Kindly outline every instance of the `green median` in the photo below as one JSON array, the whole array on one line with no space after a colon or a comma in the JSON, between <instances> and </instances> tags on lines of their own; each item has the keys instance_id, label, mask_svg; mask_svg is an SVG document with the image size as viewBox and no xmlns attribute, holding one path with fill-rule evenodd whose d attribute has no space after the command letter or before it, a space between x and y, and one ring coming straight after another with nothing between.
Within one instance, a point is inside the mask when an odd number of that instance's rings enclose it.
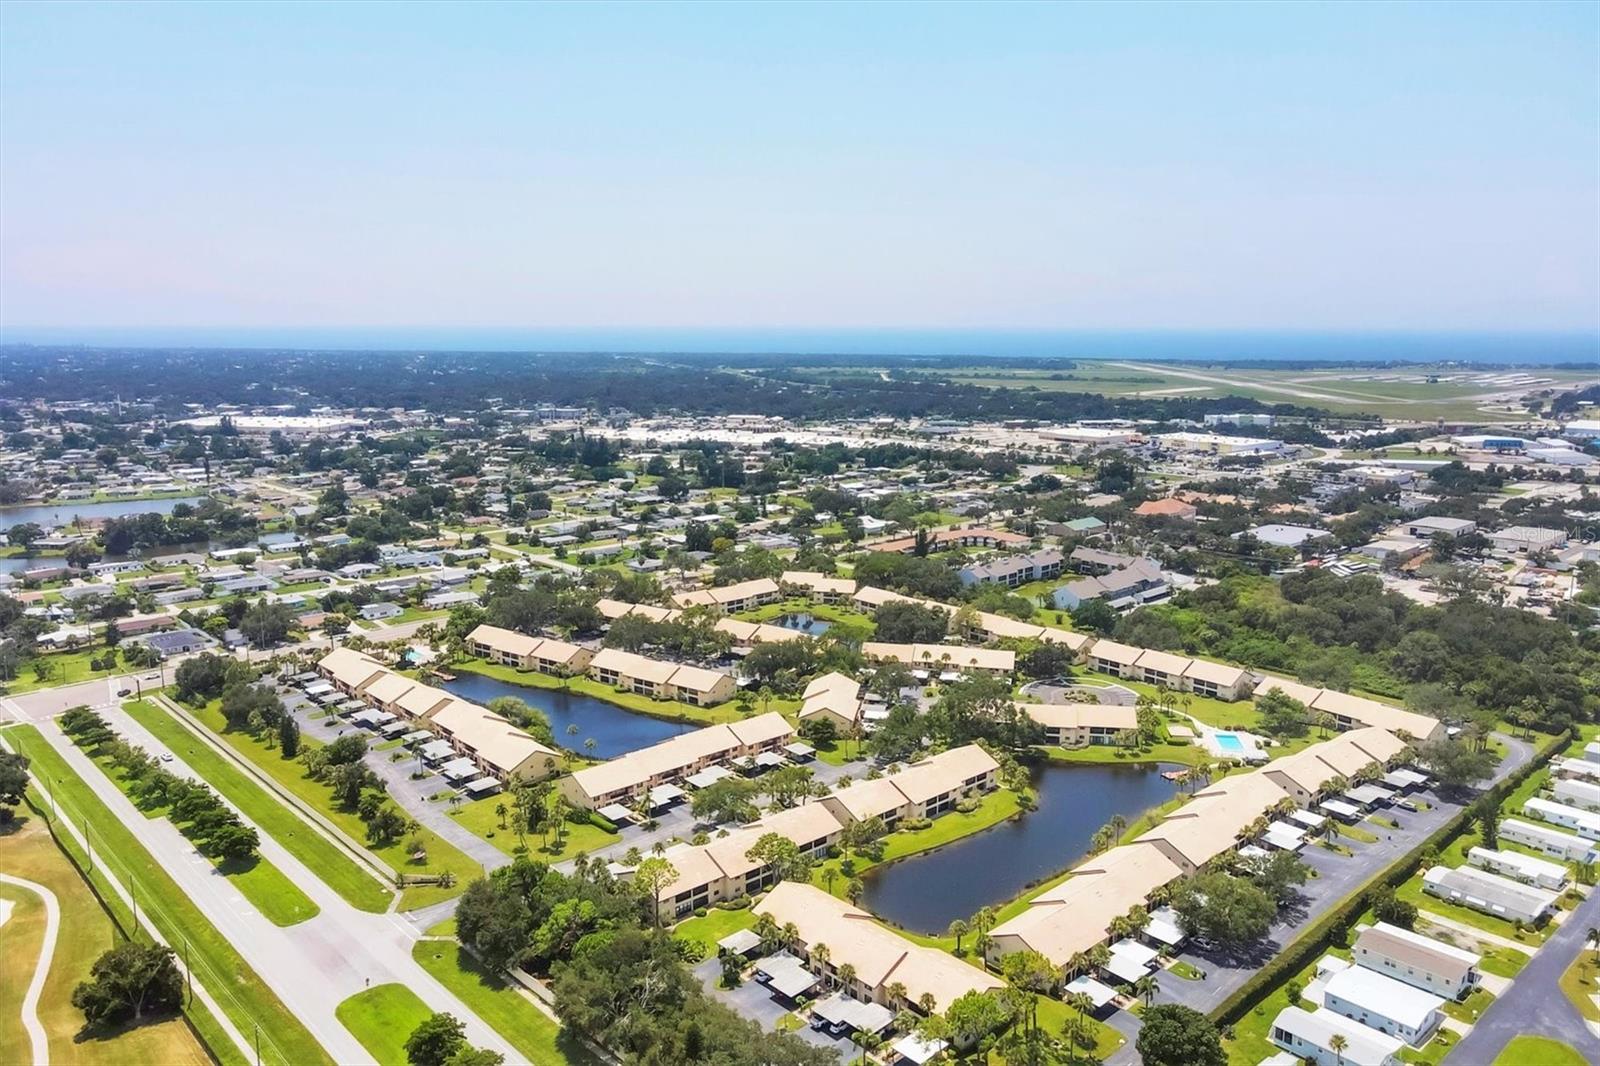
<instances>
[{"instance_id":1,"label":"green median","mask_svg":"<svg viewBox=\"0 0 1600 1066\"><path fill-rule=\"evenodd\" d=\"M396 983L387 983L366 989L341 1002L336 1009L336 1016L381 1066L408 1062L405 1045L412 1032L433 1014L419 997L406 986Z\"/></svg>"},{"instance_id":2,"label":"green median","mask_svg":"<svg viewBox=\"0 0 1600 1066\"><path fill-rule=\"evenodd\" d=\"M256 855L246 859L233 859L217 862L213 859L217 868L264 917L280 927L292 926L316 916L321 909L286 876L265 858ZM146 817L171 816L166 805L142 803L130 788L127 778L105 755L83 751Z\"/></svg>"},{"instance_id":3,"label":"green median","mask_svg":"<svg viewBox=\"0 0 1600 1066\"><path fill-rule=\"evenodd\" d=\"M94 853L91 861L64 832L60 838L83 868L106 869L135 894L140 911L185 958L197 977L243 1034L260 1033L262 1062L295 1066L333 1063L321 1046L121 822L33 726L18 725L2 733L10 745L30 759L34 773L44 780L60 811L91 835ZM197 1001L187 1010L204 1040L225 1064L241 1061L234 1044ZM115 914L132 918L102 876L96 882Z\"/></svg>"},{"instance_id":4,"label":"green median","mask_svg":"<svg viewBox=\"0 0 1600 1066\"><path fill-rule=\"evenodd\" d=\"M261 829L314 872L337 893L359 910L383 914L392 898L392 891L354 858L221 755L178 720L148 701L134 701L125 705L126 712L183 759L185 763Z\"/></svg>"}]
</instances>

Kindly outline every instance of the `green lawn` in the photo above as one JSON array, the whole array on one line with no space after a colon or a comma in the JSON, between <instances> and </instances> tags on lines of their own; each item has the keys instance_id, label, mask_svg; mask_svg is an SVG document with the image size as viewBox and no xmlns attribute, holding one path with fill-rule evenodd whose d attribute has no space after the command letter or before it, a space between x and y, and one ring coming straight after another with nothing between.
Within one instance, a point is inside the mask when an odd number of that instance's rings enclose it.
<instances>
[{"instance_id":1,"label":"green lawn","mask_svg":"<svg viewBox=\"0 0 1600 1066\"><path fill-rule=\"evenodd\" d=\"M259 856L246 861L231 861L216 863L218 869L262 915L277 926L291 926L314 917L321 909L280 871L267 860ZM148 817L169 816L167 806L140 804L130 793L126 776L106 758L86 751L90 758L113 783Z\"/></svg>"},{"instance_id":2,"label":"green lawn","mask_svg":"<svg viewBox=\"0 0 1600 1066\"><path fill-rule=\"evenodd\" d=\"M172 943L187 943L194 972L240 1029L248 1033L259 1025L265 1060L295 1066L313 1063L332 1064L332 1059L128 830L32 726L18 725L4 731L7 742L31 759L33 771L43 777L61 810L93 835L96 866L109 866L120 881L137 891L141 913L151 920ZM201 1035L213 1049L232 1044L214 1025L210 1032L201 1027ZM88 860L74 845L70 849L85 866ZM101 896L108 901L117 899L108 887ZM128 914L118 901L110 905L120 914Z\"/></svg>"},{"instance_id":3,"label":"green lawn","mask_svg":"<svg viewBox=\"0 0 1600 1066\"><path fill-rule=\"evenodd\" d=\"M753 927L756 916L750 907L727 909L711 907L704 917L690 917L677 924L672 931L675 937L701 944L706 958L716 957L718 941L737 931Z\"/></svg>"},{"instance_id":4,"label":"green lawn","mask_svg":"<svg viewBox=\"0 0 1600 1066\"><path fill-rule=\"evenodd\" d=\"M418 941L413 948L413 955L418 964L458 997L481 1019L521 1053L528 1062L556 1066L599 1066L600 1061L575 1037L561 1028L523 994L483 968L474 957L452 941Z\"/></svg>"},{"instance_id":5,"label":"green lawn","mask_svg":"<svg viewBox=\"0 0 1600 1066\"><path fill-rule=\"evenodd\" d=\"M363 911L383 913L391 900L393 891L338 845L307 824L303 818L191 732L190 728L148 700L125 703L125 711L181 757L194 771L350 903Z\"/></svg>"},{"instance_id":6,"label":"green lawn","mask_svg":"<svg viewBox=\"0 0 1600 1066\"><path fill-rule=\"evenodd\" d=\"M1147 752L1110 745L1096 744L1081 748L1065 748L1057 746L1043 746L1039 748L1052 762L1066 764L1136 765L1142 763L1168 762L1194 766L1203 758L1210 759L1209 753L1195 744L1156 743L1150 746Z\"/></svg>"},{"instance_id":7,"label":"green lawn","mask_svg":"<svg viewBox=\"0 0 1600 1066\"><path fill-rule=\"evenodd\" d=\"M45 688L74 684L95 678L104 678L131 670L119 658L116 666L110 670L92 670L89 665L91 659L101 658L108 649L97 643L83 649L36 656L22 664L15 678L0 685L0 690L10 694L18 694ZM35 664L42 664L47 672L44 678L37 676Z\"/></svg>"},{"instance_id":8,"label":"green lawn","mask_svg":"<svg viewBox=\"0 0 1600 1066\"><path fill-rule=\"evenodd\" d=\"M336 1016L381 1066L407 1062L405 1044L412 1032L433 1013L413 991L398 982L370 987L341 1002L336 1009Z\"/></svg>"},{"instance_id":9,"label":"green lawn","mask_svg":"<svg viewBox=\"0 0 1600 1066\"><path fill-rule=\"evenodd\" d=\"M1102 1061L1127 1042L1119 1031L1093 1018L1086 1017L1084 1021L1089 1033L1094 1037L1095 1046L1091 1054L1093 1060ZM1039 1001L1037 1015L1039 1025L1052 1034L1061 1034L1069 1018L1076 1013L1061 1000L1043 996Z\"/></svg>"},{"instance_id":10,"label":"green lawn","mask_svg":"<svg viewBox=\"0 0 1600 1066\"><path fill-rule=\"evenodd\" d=\"M1448 1015L1461 1021L1474 1023L1493 1002L1495 997L1481 986L1474 989L1463 1001L1447 1001L1441 1009Z\"/></svg>"},{"instance_id":11,"label":"green lawn","mask_svg":"<svg viewBox=\"0 0 1600 1066\"><path fill-rule=\"evenodd\" d=\"M1493 1066L1588 1066L1583 1056L1567 1044L1546 1038L1526 1035L1519 1035L1511 1040L1502 1052L1494 1061Z\"/></svg>"},{"instance_id":12,"label":"green lawn","mask_svg":"<svg viewBox=\"0 0 1600 1066\"><path fill-rule=\"evenodd\" d=\"M1513 923L1424 893L1421 886L1421 875L1417 874L1406 881L1396 892L1397 898L1410 902L1423 911L1430 911L1481 930L1527 944L1531 953L1543 944L1554 927L1548 923L1542 928L1517 929Z\"/></svg>"},{"instance_id":13,"label":"green lawn","mask_svg":"<svg viewBox=\"0 0 1600 1066\"><path fill-rule=\"evenodd\" d=\"M1600 1022L1600 1009L1591 997L1600 992L1600 963L1591 949L1580 954L1562 976L1559 982L1563 992L1584 1018L1592 1022Z\"/></svg>"},{"instance_id":14,"label":"green lawn","mask_svg":"<svg viewBox=\"0 0 1600 1066\"><path fill-rule=\"evenodd\" d=\"M528 837L526 843L532 857L545 861L563 861L580 853L588 854L617 842L620 834L608 832L593 824L564 821L561 825L562 833L545 838L536 834ZM514 832L501 828L501 819L495 808L503 805L509 810L511 800L503 794L466 802L449 810L449 814L471 832L487 840L508 854L513 854L519 842ZM553 808L555 798L552 794L548 803Z\"/></svg>"},{"instance_id":15,"label":"green lawn","mask_svg":"<svg viewBox=\"0 0 1600 1066\"><path fill-rule=\"evenodd\" d=\"M246 862L226 862L218 866L232 884L239 888L243 896L274 924L284 928L315 917L321 909L280 870L265 859L258 857Z\"/></svg>"},{"instance_id":16,"label":"green lawn","mask_svg":"<svg viewBox=\"0 0 1600 1066\"><path fill-rule=\"evenodd\" d=\"M306 775L301 762L283 759L277 747L269 748L263 739L238 731L228 731L217 700L190 712L215 734L284 787L325 816L355 841L365 841L365 825L354 811L344 809L334 802L331 787ZM456 877L454 887L412 886L403 890L400 906L403 910L419 908L459 895L468 882L482 874L482 867L426 827L418 829L427 858L417 863L405 852L403 839L381 846L370 846L368 850L395 870L412 875L435 875L448 871ZM303 736L303 747L317 747L320 742Z\"/></svg>"},{"instance_id":17,"label":"green lawn","mask_svg":"<svg viewBox=\"0 0 1600 1066\"><path fill-rule=\"evenodd\" d=\"M76 984L87 977L94 961L121 935L84 878L55 843L42 816L23 807L10 831L0 835L0 869L45 888L55 896L61 913L55 950L36 1010L47 1037L51 1061L61 1066L122 1066L131 1062L168 1066L207 1066L213 1060L196 1032L220 1035L220 1027L201 1003L190 1008L193 1026L181 1015L151 1020L98 1035L92 1039L78 1039L85 1017L69 1000ZM17 903L1 934L6 947L0 951L0 1019L0 1063L27 1063L32 1060L28 1034L16 1021L43 942L46 910L38 894L9 885L0 885L0 897ZM230 1066L244 1066L244 1055L227 1041L213 1050L217 1060Z\"/></svg>"}]
</instances>

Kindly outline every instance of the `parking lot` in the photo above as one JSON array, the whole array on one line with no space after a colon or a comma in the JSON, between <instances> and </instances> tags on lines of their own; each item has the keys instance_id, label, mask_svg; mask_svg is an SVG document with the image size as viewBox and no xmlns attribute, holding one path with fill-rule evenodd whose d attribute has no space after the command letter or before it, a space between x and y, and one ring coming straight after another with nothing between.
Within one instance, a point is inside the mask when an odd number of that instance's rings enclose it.
<instances>
[{"instance_id":1,"label":"parking lot","mask_svg":"<svg viewBox=\"0 0 1600 1066\"><path fill-rule=\"evenodd\" d=\"M776 1031L779 1020L790 1014L789 1008L764 986L748 977L737 987L730 989L721 987L722 966L719 958L710 958L698 964L693 971L707 992L746 1018L754 1021L767 1031ZM797 1037L814 1046L833 1050L843 1063L859 1059L864 1052L860 1046L848 1038L835 1038L806 1026L793 1030Z\"/></svg>"}]
</instances>

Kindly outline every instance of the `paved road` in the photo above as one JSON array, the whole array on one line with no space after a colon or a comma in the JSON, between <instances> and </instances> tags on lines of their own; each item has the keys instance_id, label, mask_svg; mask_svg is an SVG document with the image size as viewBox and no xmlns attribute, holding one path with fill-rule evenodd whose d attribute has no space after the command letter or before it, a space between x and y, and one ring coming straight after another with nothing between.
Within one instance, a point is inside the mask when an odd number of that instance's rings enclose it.
<instances>
[{"instance_id":1,"label":"paved road","mask_svg":"<svg viewBox=\"0 0 1600 1066\"><path fill-rule=\"evenodd\" d=\"M450 816L443 804L426 798L441 790L452 791L441 777L433 776L414 781L410 776L416 767L416 759L409 755L396 763L389 760L390 752L369 752L365 762L384 781L387 792L407 813L478 863L490 870L510 864L510 857L486 840L471 832ZM376 735L333 716L313 719L303 710L294 715L307 736L326 742L348 733L359 733L371 742L379 739Z\"/></svg>"},{"instance_id":2,"label":"paved road","mask_svg":"<svg viewBox=\"0 0 1600 1066\"><path fill-rule=\"evenodd\" d=\"M1281 911L1280 920L1257 951L1245 958L1223 958L1189 949L1177 956L1207 974L1205 981L1185 980L1166 970L1157 970L1158 1002L1178 1002L1205 1013L1212 1011L1313 922L1380 870L1388 867L1436 831L1460 810L1460 806L1429 792L1422 794L1433 806L1425 812L1386 811L1387 816L1401 823L1398 831L1364 821L1361 827L1379 837L1377 841L1363 844L1342 836L1339 841L1353 851L1347 858L1312 844L1303 850L1302 859L1319 875L1301 887L1301 899ZM1493 780L1502 780L1533 758L1532 745L1502 734L1494 735L1507 749L1507 755L1496 769ZM1109 1066L1128 1066L1138 1061L1131 1042L1106 1059Z\"/></svg>"},{"instance_id":3,"label":"paved road","mask_svg":"<svg viewBox=\"0 0 1600 1066\"><path fill-rule=\"evenodd\" d=\"M1558 985L1561 976L1584 949L1587 929L1600 924L1600 892L1594 892L1573 911L1512 982L1511 987L1486 1010L1470 1033L1444 1059L1449 1066L1479 1066L1492 1062L1510 1040L1517 1035L1528 1034L1553 1038L1574 1047L1589 1063L1600 1063L1600 1041Z\"/></svg>"},{"instance_id":4,"label":"paved road","mask_svg":"<svg viewBox=\"0 0 1600 1066\"><path fill-rule=\"evenodd\" d=\"M50 1059L47 1032L38 1017L37 1008L54 954L60 928L60 911L58 899L48 887L7 874L0 873L0 881L40 896L45 906L46 925L38 959L21 1005L21 1020L28 1033L34 1066L48 1066Z\"/></svg>"},{"instance_id":5,"label":"paved road","mask_svg":"<svg viewBox=\"0 0 1600 1066\"><path fill-rule=\"evenodd\" d=\"M39 731L121 821L337 1062L368 1063L373 1058L335 1017L336 1005L367 986L395 982L408 986L435 1011L448 1011L464 1021L471 1043L498 1051L511 1062L519 1061L519 1053L411 958L418 930L395 914L369 914L356 910L260 827L261 853L322 909L318 916L285 929L272 924L165 818L147 818L54 723L44 723ZM104 712L114 729L155 754L170 751L117 707ZM168 766L174 772L202 780L175 754Z\"/></svg>"}]
</instances>

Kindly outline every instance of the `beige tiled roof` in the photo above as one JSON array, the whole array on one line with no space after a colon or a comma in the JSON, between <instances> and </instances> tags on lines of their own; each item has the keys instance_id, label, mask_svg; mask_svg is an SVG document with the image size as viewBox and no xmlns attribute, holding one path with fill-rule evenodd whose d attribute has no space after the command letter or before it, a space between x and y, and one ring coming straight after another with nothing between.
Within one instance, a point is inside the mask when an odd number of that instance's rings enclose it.
<instances>
[{"instance_id":1,"label":"beige tiled roof","mask_svg":"<svg viewBox=\"0 0 1600 1066\"><path fill-rule=\"evenodd\" d=\"M1004 987L1001 980L944 952L918 945L877 924L871 915L808 884L784 882L774 887L754 908L757 914L770 914L780 927L793 923L805 945L827 944L832 966L851 965L862 983L873 990L897 983L905 986L907 1001L915 1003L925 994L933 997L936 1010L942 1011L966 993Z\"/></svg>"},{"instance_id":2,"label":"beige tiled roof","mask_svg":"<svg viewBox=\"0 0 1600 1066\"><path fill-rule=\"evenodd\" d=\"M1088 728L1133 729L1137 727L1137 711L1135 706L1093 703L1066 703L1062 704L1019 704L1018 709L1034 721L1048 728L1064 728L1073 729Z\"/></svg>"}]
</instances>

